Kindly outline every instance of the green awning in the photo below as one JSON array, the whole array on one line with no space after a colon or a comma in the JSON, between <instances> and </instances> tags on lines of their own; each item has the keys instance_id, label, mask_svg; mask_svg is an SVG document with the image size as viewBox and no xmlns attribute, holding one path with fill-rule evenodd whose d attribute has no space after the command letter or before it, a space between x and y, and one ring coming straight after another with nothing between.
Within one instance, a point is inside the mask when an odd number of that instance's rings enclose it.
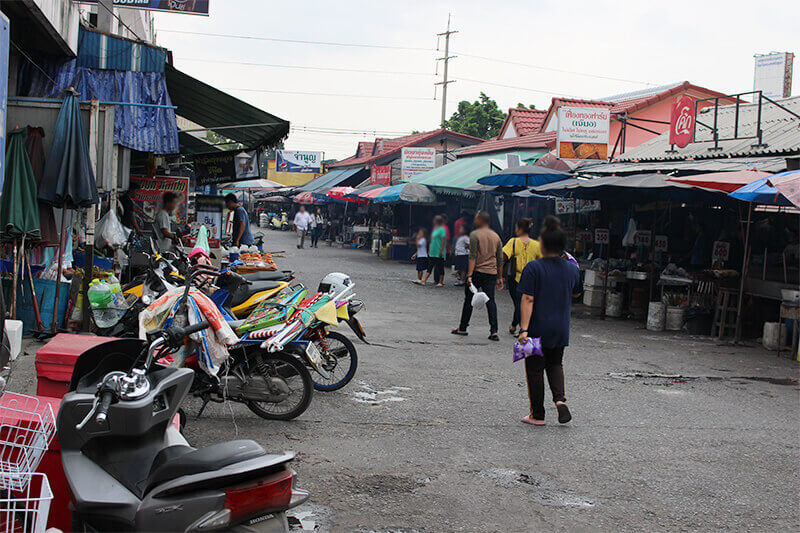
<instances>
[{"instance_id":1,"label":"green awning","mask_svg":"<svg viewBox=\"0 0 800 533\"><path fill-rule=\"evenodd\" d=\"M442 189L464 190L471 192L479 186L476 181L492 172L492 160L504 159L505 154L486 154L456 159L456 161L413 177L408 181L429 186L436 189L440 192L449 192ZM519 152L510 152L509 155L518 155L521 160L535 160L547 151L521 151Z\"/></svg>"}]
</instances>

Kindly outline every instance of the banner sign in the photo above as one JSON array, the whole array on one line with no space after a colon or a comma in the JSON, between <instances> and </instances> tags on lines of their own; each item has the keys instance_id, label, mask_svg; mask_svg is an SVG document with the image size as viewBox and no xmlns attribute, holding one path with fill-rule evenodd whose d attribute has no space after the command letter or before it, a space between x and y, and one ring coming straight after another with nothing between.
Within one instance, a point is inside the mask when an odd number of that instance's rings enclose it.
<instances>
[{"instance_id":1,"label":"banner sign","mask_svg":"<svg viewBox=\"0 0 800 533\"><path fill-rule=\"evenodd\" d=\"M179 205L172 215L172 221L178 224L185 224L187 220L188 188L189 178L159 177L152 178L131 176L130 180L138 185L133 198L135 212L138 218L144 222L142 228L145 232L151 228L156 214L163 206L162 197L167 192L176 193L179 197Z\"/></svg>"},{"instance_id":2,"label":"banner sign","mask_svg":"<svg viewBox=\"0 0 800 533\"><path fill-rule=\"evenodd\" d=\"M209 246L213 248L219 247L220 243L222 228L222 215L225 205L223 196L198 195L195 198L196 219L198 223L206 226L209 231Z\"/></svg>"},{"instance_id":3,"label":"banner sign","mask_svg":"<svg viewBox=\"0 0 800 533\"><path fill-rule=\"evenodd\" d=\"M589 159L600 160L607 160L610 125L610 108L594 108L561 106L558 110L558 129L557 133L558 153L559 159L585 160Z\"/></svg>"},{"instance_id":4,"label":"banner sign","mask_svg":"<svg viewBox=\"0 0 800 533\"><path fill-rule=\"evenodd\" d=\"M374 165L371 167L370 180L370 185L391 185L391 165L382 166Z\"/></svg>"},{"instance_id":5,"label":"banner sign","mask_svg":"<svg viewBox=\"0 0 800 533\"><path fill-rule=\"evenodd\" d=\"M755 61L754 72L754 80L753 91L762 91L763 95L769 98L783 98L791 96L792 90L793 64L794 54L790 52L772 52L772 53L754 56Z\"/></svg>"},{"instance_id":6,"label":"banner sign","mask_svg":"<svg viewBox=\"0 0 800 533\"><path fill-rule=\"evenodd\" d=\"M175 13L209 16L209 4L210 0L113 0L114 7L161 11ZM76 3L87 4L96 4L98 0L72 0Z\"/></svg>"},{"instance_id":7,"label":"banner sign","mask_svg":"<svg viewBox=\"0 0 800 533\"><path fill-rule=\"evenodd\" d=\"M634 235L634 244L637 246L641 246L650 247L652 244L652 232L648 230L637 230Z\"/></svg>"},{"instance_id":8,"label":"banner sign","mask_svg":"<svg viewBox=\"0 0 800 533\"><path fill-rule=\"evenodd\" d=\"M713 245L712 258L712 263L719 262L723 262L729 260L730 248L730 243L722 241L715 241Z\"/></svg>"},{"instance_id":9,"label":"banner sign","mask_svg":"<svg viewBox=\"0 0 800 533\"><path fill-rule=\"evenodd\" d=\"M401 179L405 181L416 175L432 170L436 167L436 149L423 147L406 147L401 149Z\"/></svg>"},{"instance_id":10,"label":"banner sign","mask_svg":"<svg viewBox=\"0 0 800 533\"><path fill-rule=\"evenodd\" d=\"M609 229L603 229L597 228L599 229L595 229L595 244L601 244L605 245L609 244Z\"/></svg>"},{"instance_id":11,"label":"banner sign","mask_svg":"<svg viewBox=\"0 0 800 533\"><path fill-rule=\"evenodd\" d=\"M276 150L276 172L305 173L321 173L323 153L318 151L306 151Z\"/></svg>"},{"instance_id":12,"label":"banner sign","mask_svg":"<svg viewBox=\"0 0 800 533\"><path fill-rule=\"evenodd\" d=\"M565 200L559 199L555 199L555 210L557 215L561 215L575 213L575 204L577 200L578 213L583 213L597 211L601 210L601 204L599 200L589 200L579 199L575 200L569 199Z\"/></svg>"},{"instance_id":13,"label":"banner sign","mask_svg":"<svg viewBox=\"0 0 800 533\"><path fill-rule=\"evenodd\" d=\"M668 249L668 237L665 235L656 235L654 243L654 250L657 252L666 252Z\"/></svg>"},{"instance_id":14,"label":"banner sign","mask_svg":"<svg viewBox=\"0 0 800 533\"><path fill-rule=\"evenodd\" d=\"M243 151L232 150L201 154L195 154L193 157L196 185L201 186L239 181L260 177L257 151Z\"/></svg>"},{"instance_id":15,"label":"banner sign","mask_svg":"<svg viewBox=\"0 0 800 533\"><path fill-rule=\"evenodd\" d=\"M682 149L692 142L695 124L695 103L693 99L687 95L684 95L674 104L671 112L670 125L669 143Z\"/></svg>"}]
</instances>

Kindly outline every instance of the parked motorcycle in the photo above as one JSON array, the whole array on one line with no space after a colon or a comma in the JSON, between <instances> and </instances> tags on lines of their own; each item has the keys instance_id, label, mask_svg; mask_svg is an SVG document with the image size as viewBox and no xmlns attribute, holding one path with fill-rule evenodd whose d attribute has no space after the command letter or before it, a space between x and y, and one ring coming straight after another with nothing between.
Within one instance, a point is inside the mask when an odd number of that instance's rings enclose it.
<instances>
[{"instance_id":1,"label":"parked motorcycle","mask_svg":"<svg viewBox=\"0 0 800 533\"><path fill-rule=\"evenodd\" d=\"M270 222L270 228L285 231L289 229L288 213L286 211L282 211L279 216L277 214L273 216Z\"/></svg>"},{"instance_id":2,"label":"parked motorcycle","mask_svg":"<svg viewBox=\"0 0 800 533\"><path fill-rule=\"evenodd\" d=\"M62 400L57 419L57 431L63 466L72 500L73 531L289 531L285 512L308 499L308 492L294 488L295 474L288 466L294 458L294 453L268 453L253 440L235 440L197 449L190 446L172 422L193 381L191 369L162 366L153 362L156 358L183 345L187 336L208 327L208 321L184 328L172 327L152 333L149 344L137 339L121 339L102 344L83 353L77 361L68 392Z\"/></svg>"}]
</instances>

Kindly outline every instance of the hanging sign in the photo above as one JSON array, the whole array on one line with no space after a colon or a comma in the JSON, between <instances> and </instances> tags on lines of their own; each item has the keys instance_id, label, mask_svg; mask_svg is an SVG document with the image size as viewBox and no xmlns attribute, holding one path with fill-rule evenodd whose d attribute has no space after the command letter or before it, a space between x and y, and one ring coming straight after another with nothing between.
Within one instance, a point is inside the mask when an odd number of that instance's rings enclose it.
<instances>
[{"instance_id":1,"label":"hanging sign","mask_svg":"<svg viewBox=\"0 0 800 533\"><path fill-rule=\"evenodd\" d=\"M648 230L637 230L634 235L634 244L637 246L643 246L648 247L652 245L652 232Z\"/></svg>"},{"instance_id":2,"label":"hanging sign","mask_svg":"<svg viewBox=\"0 0 800 533\"><path fill-rule=\"evenodd\" d=\"M712 252L712 263L717 262L723 262L728 260L730 252L730 243L722 241L715 241L713 245Z\"/></svg>"},{"instance_id":3,"label":"hanging sign","mask_svg":"<svg viewBox=\"0 0 800 533\"><path fill-rule=\"evenodd\" d=\"M609 229L603 229L597 228L599 229L595 229L595 244L609 245Z\"/></svg>"},{"instance_id":4,"label":"hanging sign","mask_svg":"<svg viewBox=\"0 0 800 533\"><path fill-rule=\"evenodd\" d=\"M670 121L670 129L669 142L681 148L685 147L692 142L695 124L695 104L693 99L687 95L683 95L673 106Z\"/></svg>"},{"instance_id":5,"label":"hanging sign","mask_svg":"<svg viewBox=\"0 0 800 533\"><path fill-rule=\"evenodd\" d=\"M210 0L112 0L114 7L140 9L185 14L209 16L209 4ZM96 4L99 0L72 0L76 3L87 4Z\"/></svg>"},{"instance_id":6,"label":"hanging sign","mask_svg":"<svg viewBox=\"0 0 800 533\"><path fill-rule=\"evenodd\" d=\"M188 178L162 177L151 178L131 176L130 180L137 183L138 187L133 195L134 209L147 224L152 223L157 213L161 208L163 204L162 198L165 193L172 192L179 196L179 205L173 213L171 219L178 224L185 224L187 220L188 190Z\"/></svg>"},{"instance_id":7,"label":"hanging sign","mask_svg":"<svg viewBox=\"0 0 800 533\"><path fill-rule=\"evenodd\" d=\"M202 186L246 180L260 177L257 151L240 151L233 150L210 153L198 154L193 155L193 164L195 173L196 185Z\"/></svg>"},{"instance_id":8,"label":"hanging sign","mask_svg":"<svg viewBox=\"0 0 800 533\"><path fill-rule=\"evenodd\" d=\"M391 185L391 165L382 166L374 165L371 167L370 178L370 185Z\"/></svg>"},{"instance_id":9,"label":"hanging sign","mask_svg":"<svg viewBox=\"0 0 800 533\"><path fill-rule=\"evenodd\" d=\"M589 231L579 231L577 235L577 240L586 243L591 243L592 241L592 233Z\"/></svg>"},{"instance_id":10,"label":"hanging sign","mask_svg":"<svg viewBox=\"0 0 800 533\"><path fill-rule=\"evenodd\" d=\"M569 199L565 200L559 199L555 199L555 208L556 214L561 215L575 213L575 206L577 201L578 214L579 213L598 211L602 208L599 200L589 200L579 199L575 200Z\"/></svg>"},{"instance_id":11,"label":"hanging sign","mask_svg":"<svg viewBox=\"0 0 800 533\"><path fill-rule=\"evenodd\" d=\"M665 235L656 235L654 241L654 251L659 252L666 252L668 249L668 237Z\"/></svg>"},{"instance_id":12,"label":"hanging sign","mask_svg":"<svg viewBox=\"0 0 800 533\"><path fill-rule=\"evenodd\" d=\"M401 179L405 181L416 175L432 170L436 167L436 149L425 147L407 147L401 149Z\"/></svg>"},{"instance_id":13,"label":"hanging sign","mask_svg":"<svg viewBox=\"0 0 800 533\"><path fill-rule=\"evenodd\" d=\"M276 150L276 172L303 173L321 173L323 152L313 151Z\"/></svg>"},{"instance_id":14,"label":"hanging sign","mask_svg":"<svg viewBox=\"0 0 800 533\"><path fill-rule=\"evenodd\" d=\"M196 219L198 223L206 226L209 231L209 246L217 249L220 245L222 226L222 215L224 207L224 197L220 196L202 195L197 195L195 198Z\"/></svg>"},{"instance_id":15,"label":"hanging sign","mask_svg":"<svg viewBox=\"0 0 800 533\"><path fill-rule=\"evenodd\" d=\"M558 155L559 159L585 160L589 159L600 160L607 160L610 125L610 104L608 108L559 106L558 111L558 128L557 133Z\"/></svg>"}]
</instances>

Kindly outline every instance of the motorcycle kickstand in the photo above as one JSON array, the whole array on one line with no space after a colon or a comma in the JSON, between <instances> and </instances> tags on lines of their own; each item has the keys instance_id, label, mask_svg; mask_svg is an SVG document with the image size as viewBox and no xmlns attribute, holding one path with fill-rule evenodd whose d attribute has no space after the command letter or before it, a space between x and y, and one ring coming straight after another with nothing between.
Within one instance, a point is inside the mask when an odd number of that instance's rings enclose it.
<instances>
[{"instance_id":1,"label":"motorcycle kickstand","mask_svg":"<svg viewBox=\"0 0 800 533\"><path fill-rule=\"evenodd\" d=\"M199 420L210 401L210 395L206 394L205 394L200 397L203 399L203 403L200 409L197 414L196 419L197 420Z\"/></svg>"}]
</instances>

